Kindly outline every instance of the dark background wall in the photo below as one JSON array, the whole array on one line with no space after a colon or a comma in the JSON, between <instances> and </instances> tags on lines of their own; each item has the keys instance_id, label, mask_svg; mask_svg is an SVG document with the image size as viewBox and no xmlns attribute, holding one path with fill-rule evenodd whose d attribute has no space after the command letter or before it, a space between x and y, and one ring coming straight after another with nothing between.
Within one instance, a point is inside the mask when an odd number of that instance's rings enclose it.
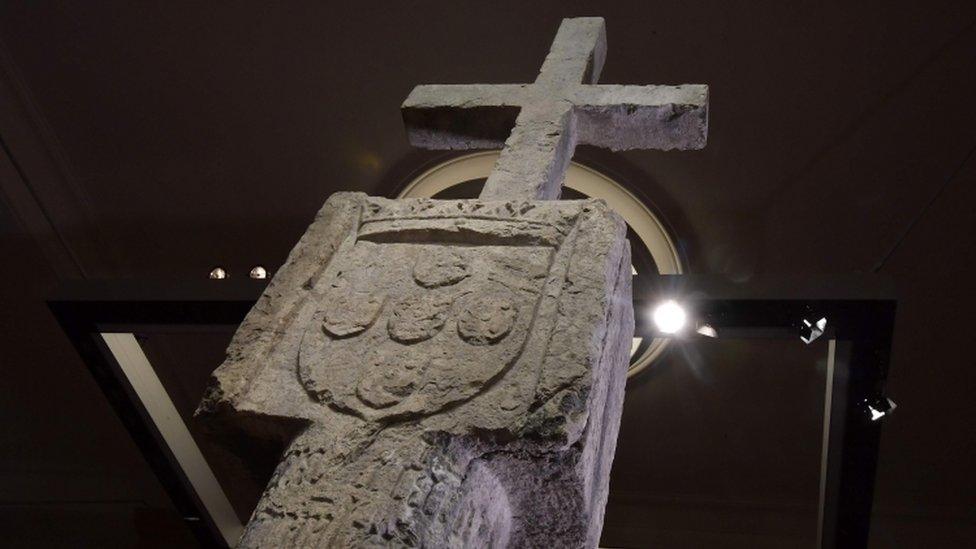
<instances>
[{"instance_id":1,"label":"dark background wall","mask_svg":"<svg viewBox=\"0 0 976 549\"><path fill-rule=\"evenodd\" d=\"M532 80L562 16L606 16L610 47L603 83L707 83L712 87L709 147L702 152L581 153L609 173L624 174L674 227L692 270L747 278L761 273L881 271L894 277L901 296L889 390L901 408L885 426L877 488L874 547L915 547L924 541L963 546L976 531L973 423L972 313L976 300L971 281L976 250L976 159L976 77L976 7L968 2L747 3L664 1L649 2L355 2L198 4L7 2L0 4L0 289L0 517L7 540L20 544L165 545L187 544L160 488L42 303L59 280L70 278L200 278L217 262L239 277L254 263L277 267L326 197L338 189L388 194L438 155L410 150L400 127L398 105L416 83L517 82ZM626 429L620 444L666 444ZM659 534L668 524L649 524L644 535ZM653 413L652 402L629 408Z\"/></svg>"}]
</instances>

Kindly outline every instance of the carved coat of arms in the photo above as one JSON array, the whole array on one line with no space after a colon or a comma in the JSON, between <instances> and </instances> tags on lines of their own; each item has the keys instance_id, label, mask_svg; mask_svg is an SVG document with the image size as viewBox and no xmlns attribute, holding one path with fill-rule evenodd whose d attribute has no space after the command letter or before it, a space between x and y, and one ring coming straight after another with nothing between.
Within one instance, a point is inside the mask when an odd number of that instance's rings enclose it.
<instances>
[{"instance_id":1,"label":"carved coat of arms","mask_svg":"<svg viewBox=\"0 0 976 549\"><path fill-rule=\"evenodd\" d=\"M338 410L373 419L392 419L428 415L484 391L503 376L504 372L521 359L530 332L548 332L545 325L552 317L539 309L548 284L557 293L563 284L554 260L571 227L501 217L489 211L479 215L464 211L395 216L376 210L364 219L357 239L344 243L325 276L330 277L319 307L305 331L299 355L299 377L306 390L318 400ZM462 232L476 244L455 243Z\"/></svg>"}]
</instances>

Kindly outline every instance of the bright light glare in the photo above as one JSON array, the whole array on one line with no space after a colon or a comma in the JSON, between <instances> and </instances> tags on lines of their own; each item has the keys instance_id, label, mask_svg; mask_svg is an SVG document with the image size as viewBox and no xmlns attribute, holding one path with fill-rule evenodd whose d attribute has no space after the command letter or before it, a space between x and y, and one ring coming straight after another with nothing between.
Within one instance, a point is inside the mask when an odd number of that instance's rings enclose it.
<instances>
[{"instance_id":1,"label":"bright light glare","mask_svg":"<svg viewBox=\"0 0 976 549\"><path fill-rule=\"evenodd\" d=\"M684 326L687 319L687 315L685 311L679 304L672 300L668 300L658 305L653 312L652 317L657 328L660 332L668 334L674 334L681 330Z\"/></svg>"},{"instance_id":2,"label":"bright light glare","mask_svg":"<svg viewBox=\"0 0 976 549\"><path fill-rule=\"evenodd\" d=\"M871 414L871 420L876 421L887 414L871 406L868 407Z\"/></svg>"},{"instance_id":3,"label":"bright light glare","mask_svg":"<svg viewBox=\"0 0 976 549\"><path fill-rule=\"evenodd\" d=\"M885 397L881 397L873 404L869 404L867 407L871 415L871 420L876 421L885 416L892 414L897 407L897 404L889 398Z\"/></svg>"}]
</instances>

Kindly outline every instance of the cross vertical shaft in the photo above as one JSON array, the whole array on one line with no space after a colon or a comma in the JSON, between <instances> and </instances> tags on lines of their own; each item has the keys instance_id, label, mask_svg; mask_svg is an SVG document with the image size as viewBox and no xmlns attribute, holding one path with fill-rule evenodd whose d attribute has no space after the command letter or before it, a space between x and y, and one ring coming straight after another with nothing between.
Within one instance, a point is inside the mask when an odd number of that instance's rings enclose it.
<instances>
[{"instance_id":1,"label":"cross vertical shaft","mask_svg":"<svg viewBox=\"0 0 976 549\"><path fill-rule=\"evenodd\" d=\"M558 199L563 178L576 147L576 137L574 129L574 115L571 105L559 100L528 106L523 108L493 170L489 176L479 197L486 200L500 200L519 198Z\"/></svg>"},{"instance_id":2,"label":"cross vertical shaft","mask_svg":"<svg viewBox=\"0 0 976 549\"><path fill-rule=\"evenodd\" d=\"M603 18L575 18L563 20L538 76L536 82L562 87L580 84L597 84L606 56L606 36Z\"/></svg>"}]
</instances>

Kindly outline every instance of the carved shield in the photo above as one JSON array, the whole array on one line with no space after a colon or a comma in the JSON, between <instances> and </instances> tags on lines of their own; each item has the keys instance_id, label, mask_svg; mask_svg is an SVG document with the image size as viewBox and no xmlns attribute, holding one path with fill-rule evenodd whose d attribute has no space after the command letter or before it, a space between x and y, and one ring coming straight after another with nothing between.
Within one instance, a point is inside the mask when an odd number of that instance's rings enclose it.
<instances>
[{"instance_id":1,"label":"carved shield","mask_svg":"<svg viewBox=\"0 0 976 549\"><path fill-rule=\"evenodd\" d=\"M506 371L521 359L531 331L547 332L544 326L535 326L547 286L562 284L561 278L550 271L564 235L550 227L548 233L537 226L485 220L464 228L466 244L453 243L459 225L456 219L446 226L441 219L363 222L355 239L346 242L325 274L328 283L316 311L305 331L299 355L299 378L312 397L339 410L374 419L416 417L434 413L451 404L471 398L500 380Z\"/></svg>"}]
</instances>

